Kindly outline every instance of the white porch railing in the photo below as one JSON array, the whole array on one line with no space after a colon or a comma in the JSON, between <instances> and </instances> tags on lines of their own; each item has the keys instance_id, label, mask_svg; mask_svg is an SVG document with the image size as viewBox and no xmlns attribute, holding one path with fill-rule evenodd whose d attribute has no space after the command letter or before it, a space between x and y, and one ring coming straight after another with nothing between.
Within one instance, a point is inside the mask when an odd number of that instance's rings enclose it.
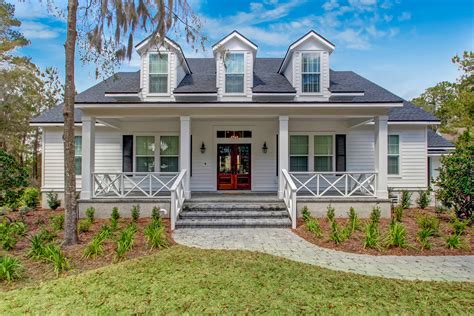
<instances>
[{"instance_id":1,"label":"white porch railing","mask_svg":"<svg viewBox=\"0 0 474 316\"><path fill-rule=\"evenodd\" d=\"M176 179L170 190L171 194L171 207L170 214L171 230L175 229L177 219L183 207L185 199L185 192L186 190L185 185L185 181L184 181L187 170L183 169L179 174Z\"/></svg>"},{"instance_id":2,"label":"white porch railing","mask_svg":"<svg viewBox=\"0 0 474 316\"><path fill-rule=\"evenodd\" d=\"M171 187L177 178L179 174L175 172L123 172L119 173L92 173L93 191L93 198L169 198Z\"/></svg>"},{"instance_id":3,"label":"white porch railing","mask_svg":"<svg viewBox=\"0 0 474 316\"><path fill-rule=\"evenodd\" d=\"M358 197L376 197L376 172L372 171L367 172L361 171L356 171L354 172L291 172L289 173L297 188L296 192L298 197L309 198L329 197L333 198Z\"/></svg>"},{"instance_id":4,"label":"white porch railing","mask_svg":"<svg viewBox=\"0 0 474 316\"><path fill-rule=\"evenodd\" d=\"M296 211L296 206L297 208L296 202L297 188L291 177L286 169L282 169L283 179L283 199L290 217L292 224L292 228L295 229L296 227L296 222L297 218Z\"/></svg>"}]
</instances>

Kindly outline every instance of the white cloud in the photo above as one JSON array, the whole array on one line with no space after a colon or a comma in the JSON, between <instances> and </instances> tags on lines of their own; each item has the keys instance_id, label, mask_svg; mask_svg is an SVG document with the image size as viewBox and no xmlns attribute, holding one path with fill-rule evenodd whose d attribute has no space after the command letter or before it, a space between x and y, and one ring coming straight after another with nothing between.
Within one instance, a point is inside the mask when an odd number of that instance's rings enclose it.
<instances>
[{"instance_id":1,"label":"white cloud","mask_svg":"<svg viewBox=\"0 0 474 316\"><path fill-rule=\"evenodd\" d=\"M27 39L52 39L58 37L61 31L61 30L53 28L45 24L37 22L23 22L20 28L21 31Z\"/></svg>"},{"instance_id":2,"label":"white cloud","mask_svg":"<svg viewBox=\"0 0 474 316\"><path fill-rule=\"evenodd\" d=\"M327 11L332 10L338 7L339 7L339 2L338 4L337 0L330 0L326 2L325 2L322 7Z\"/></svg>"},{"instance_id":3,"label":"white cloud","mask_svg":"<svg viewBox=\"0 0 474 316\"><path fill-rule=\"evenodd\" d=\"M365 50L370 48L371 46L369 42L365 36L360 32L355 30L351 28L350 28L338 33L335 36L336 39L344 43L346 47L359 50Z\"/></svg>"},{"instance_id":4,"label":"white cloud","mask_svg":"<svg viewBox=\"0 0 474 316\"><path fill-rule=\"evenodd\" d=\"M407 11L403 12L402 13L398 18L398 21L406 21L411 19L412 15L410 12L405 12Z\"/></svg>"}]
</instances>

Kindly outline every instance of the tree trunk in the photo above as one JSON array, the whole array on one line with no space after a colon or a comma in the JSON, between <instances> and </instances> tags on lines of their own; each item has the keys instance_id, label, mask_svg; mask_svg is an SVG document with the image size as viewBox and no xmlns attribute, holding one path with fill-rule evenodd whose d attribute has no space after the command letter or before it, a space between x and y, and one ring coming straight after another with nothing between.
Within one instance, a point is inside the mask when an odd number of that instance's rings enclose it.
<instances>
[{"instance_id":1,"label":"tree trunk","mask_svg":"<svg viewBox=\"0 0 474 316\"><path fill-rule=\"evenodd\" d=\"M65 53L66 57L65 64L65 71L66 75L65 86L64 109L64 153L65 175L64 181L65 191L65 210L64 245L70 245L77 244L78 240L77 229L77 222L78 214L76 194L75 154L74 131L74 120L75 84L74 80L75 76L74 72L75 50L77 34L76 27L78 0L68 0L68 9L67 32L65 47Z\"/></svg>"}]
</instances>

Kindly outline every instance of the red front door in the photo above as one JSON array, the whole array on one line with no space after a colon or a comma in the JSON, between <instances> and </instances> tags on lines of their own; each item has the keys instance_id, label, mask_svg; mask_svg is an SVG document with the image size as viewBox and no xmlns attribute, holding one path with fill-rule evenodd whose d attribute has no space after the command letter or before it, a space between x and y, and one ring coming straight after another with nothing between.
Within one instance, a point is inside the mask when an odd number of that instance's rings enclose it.
<instances>
[{"instance_id":1,"label":"red front door","mask_svg":"<svg viewBox=\"0 0 474 316\"><path fill-rule=\"evenodd\" d=\"M218 190L251 190L251 144L218 144L218 155L217 186Z\"/></svg>"}]
</instances>

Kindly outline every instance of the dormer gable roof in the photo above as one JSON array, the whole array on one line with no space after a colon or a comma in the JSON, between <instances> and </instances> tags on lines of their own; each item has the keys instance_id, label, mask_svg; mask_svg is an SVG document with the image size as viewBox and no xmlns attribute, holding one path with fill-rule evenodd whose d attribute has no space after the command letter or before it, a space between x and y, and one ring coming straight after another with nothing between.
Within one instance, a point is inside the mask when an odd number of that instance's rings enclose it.
<instances>
[{"instance_id":1,"label":"dormer gable roof","mask_svg":"<svg viewBox=\"0 0 474 316\"><path fill-rule=\"evenodd\" d=\"M326 46L330 54L335 49L335 45L324 37L313 30L310 30L310 31L301 37L291 44L289 46L278 71L280 73L283 71L291 56L295 48L296 48L303 43L311 39L315 39L316 40L323 45Z\"/></svg>"},{"instance_id":2,"label":"dormer gable roof","mask_svg":"<svg viewBox=\"0 0 474 316\"><path fill-rule=\"evenodd\" d=\"M234 38L236 38L250 47L254 50L256 51L258 49L258 45L254 43L250 40L237 31L235 30L217 42L212 46L213 51L224 45L229 41Z\"/></svg>"}]
</instances>

